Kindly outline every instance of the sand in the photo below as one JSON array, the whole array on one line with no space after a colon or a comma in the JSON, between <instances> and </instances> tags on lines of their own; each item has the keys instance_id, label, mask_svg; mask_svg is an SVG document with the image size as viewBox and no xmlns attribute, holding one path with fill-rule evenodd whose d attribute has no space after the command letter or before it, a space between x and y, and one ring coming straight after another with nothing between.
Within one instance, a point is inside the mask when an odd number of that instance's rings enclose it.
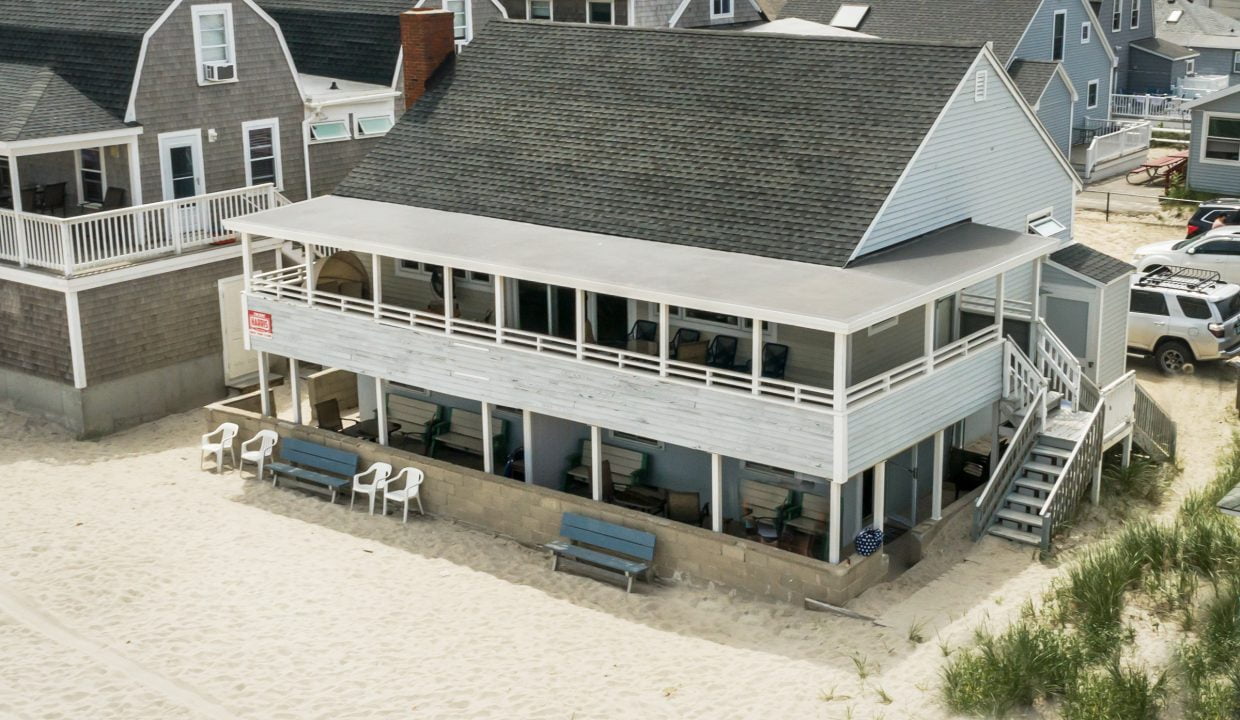
<instances>
[{"instance_id":1,"label":"sand","mask_svg":"<svg viewBox=\"0 0 1240 720\"><path fill-rule=\"evenodd\" d=\"M692 584L660 584L627 596L614 586L569 573L551 573L544 554L441 519L377 517L263 483L198 470L197 444L203 421L199 412L181 414L96 442L73 442L54 426L0 409L0 710L0 718L749 718L763 716L814 718L942 718L939 685L944 653L968 642L978 623L1011 618L1025 599L1039 595L1063 566L1037 563L1032 550L990 538L974 544L957 532L953 547L853 601L852 608L877 617L876 623L817 613ZM1137 363L1141 379L1179 422L1185 487L1203 482L1233 427L1233 381L1220 368L1205 368L1193 378L1165 379ZM1110 236L1114 231L1085 219L1078 227L1084 236ZM1132 235L1151 229L1132 222Z\"/></svg>"}]
</instances>

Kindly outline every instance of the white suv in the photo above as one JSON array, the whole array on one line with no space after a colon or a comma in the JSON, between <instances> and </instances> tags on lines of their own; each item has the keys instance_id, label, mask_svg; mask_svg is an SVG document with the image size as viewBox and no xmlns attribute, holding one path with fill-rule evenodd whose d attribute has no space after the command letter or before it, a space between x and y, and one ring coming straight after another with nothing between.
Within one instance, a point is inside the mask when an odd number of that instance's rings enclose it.
<instances>
[{"instance_id":1,"label":"white suv","mask_svg":"<svg viewBox=\"0 0 1240 720\"><path fill-rule=\"evenodd\" d=\"M1240 283L1240 226L1223 226L1192 238L1160 242L1138 248L1134 254L1134 264L1140 273L1163 267L1184 267L1217 272L1225 282Z\"/></svg>"},{"instance_id":2,"label":"white suv","mask_svg":"<svg viewBox=\"0 0 1240 720\"><path fill-rule=\"evenodd\" d=\"M1240 354L1240 285L1223 282L1217 272L1177 267L1164 267L1132 278L1128 332L1128 351L1154 356L1160 368L1170 374L1191 370L1193 362L1232 358Z\"/></svg>"}]
</instances>

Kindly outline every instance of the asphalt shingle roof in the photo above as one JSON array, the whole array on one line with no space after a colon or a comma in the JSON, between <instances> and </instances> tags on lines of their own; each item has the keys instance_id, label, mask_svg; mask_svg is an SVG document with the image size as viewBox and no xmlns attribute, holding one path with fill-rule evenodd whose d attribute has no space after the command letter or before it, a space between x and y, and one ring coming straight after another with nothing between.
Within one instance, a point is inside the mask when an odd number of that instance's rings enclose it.
<instances>
[{"instance_id":1,"label":"asphalt shingle roof","mask_svg":"<svg viewBox=\"0 0 1240 720\"><path fill-rule=\"evenodd\" d=\"M371 84L391 85L401 44L399 15L415 6L414 0L352 0L346 3L339 0L259 0L260 5L281 27L299 72Z\"/></svg>"},{"instance_id":2,"label":"asphalt shingle roof","mask_svg":"<svg viewBox=\"0 0 1240 720\"><path fill-rule=\"evenodd\" d=\"M490 23L458 60L334 192L338 195L825 265L844 265L917 148L982 48L709 31L663 30L498 21Z\"/></svg>"},{"instance_id":3,"label":"asphalt shingle roof","mask_svg":"<svg viewBox=\"0 0 1240 720\"><path fill-rule=\"evenodd\" d=\"M1200 53L1164 39L1150 37L1132 41L1130 45L1176 60L1199 56Z\"/></svg>"},{"instance_id":4,"label":"asphalt shingle roof","mask_svg":"<svg viewBox=\"0 0 1240 720\"><path fill-rule=\"evenodd\" d=\"M82 94L47 66L0 63L0 141L11 142L123 128L125 123Z\"/></svg>"},{"instance_id":5,"label":"asphalt shingle roof","mask_svg":"<svg viewBox=\"0 0 1240 720\"><path fill-rule=\"evenodd\" d=\"M1160 38L1187 47L1211 47L1240 48L1240 22L1199 2L1153 0L1155 19L1155 34ZM1175 10L1181 11L1178 21L1172 23L1167 20Z\"/></svg>"},{"instance_id":6,"label":"asphalt shingle roof","mask_svg":"<svg viewBox=\"0 0 1240 720\"><path fill-rule=\"evenodd\" d=\"M1050 255L1051 260L1064 267L1104 284L1107 284L1136 270L1132 265L1082 244L1077 243L1061 249Z\"/></svg>"},{"instance_id":7,"label":"asphalt shingle roof","mask_svg":"<svg viewBox=\"0 0 1240 720\"><path fill-rule=\"evenodd\" d=\"M1017 60L1009 67L1009 74L1024 98L1030 106L1036 105L1044 92L1051 79L1055 76L1059 62Z\"/></svg>"},{"instance_id":8,"label":"asphalt shingle roof","mask_svg":"<svg viewBox=\"0 0 1240 720\"><path fill-rule=\"evenodd\" d=\"M794 17L829 24L842 4L868 4L870 8L857 31L886 39L911 41L930 40L980 45L989 42L995 42L995 51L1001 62L1008 63L1042 0L787 0L780 8L770 7L778 18Z\"/></svg>"}]
</instances>

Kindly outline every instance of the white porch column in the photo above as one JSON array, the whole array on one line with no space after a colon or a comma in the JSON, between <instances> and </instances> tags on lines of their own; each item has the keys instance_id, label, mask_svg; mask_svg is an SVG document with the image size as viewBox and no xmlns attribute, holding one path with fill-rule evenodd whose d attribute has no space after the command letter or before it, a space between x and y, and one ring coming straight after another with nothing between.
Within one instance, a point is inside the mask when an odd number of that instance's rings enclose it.
<instances>
[{"instance_id":1,"label":"white porch column","mask_svg":"<svg viewBox=\"0 0 1240 720\"><path fill-rule=\"evenodd\" d=\"M669 306L665 303L659 303L658 335L660 371L660 375L666 377L668 373L667 364L669 357L670 330L669 325Z\"/></svg>"},{"instance_id":2,"label":"white porch column","mask_svg":"<svg viewBox=\"0 0 1240 720\"><path fill-rule=\"evenodd\" d=\"M925 307L924 326L924 354L926 358L926 368L927 374L932 373L936 367L933 362L935 339L936 301L930 301Z\"/></svg>"},{"instance_id":3,"label":"white porch column","mask_svg":"<svg viewBox=\"0 0 1240 720\"><path fill-rule=\"evenodd\" d=\"M293 410L293 419L294 423L299 425L303 424L303 418L301 396L301 383L299 373L299 361L295 358L289 357L289 363L290 389L291 393Z\"/></svg>"},{"instance_id":4,"label":"white porch column","mask_svg":"<svg viewBox=\"0 0 1240 720\"><path fill-rule=\"evenodd\" d=\"M723 532L723 489L722 456L715 452L711 456L711 497L710 501L711 515L711 527L714 532Z\"/></svg>"},{"instance_id":5,"label":"white porch column","mask_svg":"<svg viewBox=\"0 0 1240 720\"><path fill-rule=\"evenodd\" d=\"M762 320L753 317L752 342L752 390L754 394L760 394L760 387L763 374L763 341Z\"/></svg>"},{"instance_id":6,"label":"white porch column","mask_svg":"<svg viewBox=\"0 0 1240 720\"><path fill-rule=\"evenodd\" d=\"M377 376L374 379L376 403L376 418L379 444L386 446L389 444L388 427L388 418L385 393L386 388L384 380ZM484 441L484 448L487 446Z\"/></svg>"},{"instance_id":7,"label":"white porch column","mask_svg":"<svg viewBox=\"0 0 1240 720\"><path fill-rule=\"evenodd\" d=\"M874 488L873 493L874 511L874 527L880 531L884 531L885 519L885 494L886 460L874 467Z\"/></svg>"},{"instance_id":8,"label":"white porch column","mask_svg":"<svg viewBox=\"0 0 1240 720\"><path fill-rule=\"evenodd\" d=\"M1005 336L1003 331L1004 313L1004 279L1003 274L999 274L996 278L995 317L995 322L1001 338Z\"/></svg>"},{"instance_id":9,"label":"white porch column","mask_svg":"<svg viewBox=\"0 0 1240 720\"><path fill-rule=\"evenodd\" d=\"M452 334L452 324L455 314L455 301L453 269L444 265L442 269L443 281L443 291L444 313L445 333Z\"/></svg>"},{"instance_id":10,"label":"white porch column","mask_svg":"<svg viewBox=\"0 0 1240 720\"><path fill-rule=\"evenodd\" d=\"M272 412L270 397L268 357L266 352L258 351L258 367L259 377L261 414L264 416L270 416Z\"/></svg>"},{"instance_id":11,"label":"white porch column","mask_svg":"<svg viewBox=\"0 0 1240 720\"><path fill-rule=\"evenodd\" d=\"M1091 494L1091 503L1097 505L1100 501L1100 491L1102 476L1103 461L1100 458L1094 469L1092 481Z\"/></svg>"},{"instance_id":12,"label":"white porch column","mask_svg":"<svg viewBox=\"0 0 1240 720\"><path fill-rule=\"evenodd\" d=\"M1040 300L1040 289L1042 282L1042 274L1043 262L1042 258L1037 258L1033 264L1033 280L1031 314L1031 322L1035 322L1041 317Z\"/></svg>"},{"instance_id":13,"label":"white porch column","mask_svg":"<svg viewBox=\"0 0 1240 720\"><path fill-rule=\"evenodd\" d=\"M933 457L933 464L932 507L931 514L932 520L937 521L941 520L942 516L945 444L945 432L941 430L934 434Z\"/></svg>"},{"instance_id":14,"label":"white porch column","mask_svg":"<svg viewBox=\"0 0 1240 720\"><path fill-rule=\"evenodd\" d=\"M248 233L241 233L242 252L243 274L243 288L245 293L250 293L252 288L253 262L252 251L252 236Z\"/></svg>"},{"instance_id":15,"label":"white porch column","mask_svg":"<svg viewBox=\"0 0 1240 720\"><path fill-rule=\"evenodd\" d=\"M586 325L586 292L579 288L574 290L575 304L575 321L576 355L578 360L584 360L584 345L586 341L585 333Z\"/></svg>"},{"instance_id":16,"label":"white porch column","mask_svg":"<svg viewBox=\"0 0 1240 720\"><path fill-rule=\"evenodd\" d=\"M19 214L25 210L22 205L21 188L18 166L19 157L11 154L8 158L8 170L12 196L12 208L19 215L14 224L15 226L19 265L24 268L28 263L28 249L25 236L25 228Z\"/></svg>"},{"instance_id":17,"label":"white porch column","mask_svg":"<svg viewBox=\"0 0 1240 720\"><path fill-rule=\"evenodd\" d=\"M372 301L374 306L373 310L374 318L378 321L382 316L382 312L380 306L383 301L382 270L381 265L381 256L376 253L372 253L371 257L372 291Z\"/></svg>"},{"instance_id":18,"label":"white porch column","mask_svg":"<svg viewBox=\"0 0 1240 720\"><path fill-rule=\"evenodd\" d=\"M528 410L523 410L523 461L525 476L525 483L533 484L534 461L533 442L532 413Z\"/></svg>"},{"instance_id":19,"label":"white porch column","mask_svg":"<svg viewBox=\"0 0 1240 720\"><path fill-rule=\"evenodd\" d=\"M313 245L309 243L304 243L304 248L306 267L305 275L306 287L306 301L308 306L313 307L314 303L314 299L313 294L316 283Z\"/></svg>"},{"instance_id":20,"label":"white porch column","mask_svg":"<svg viewBox=\"0 0 1240 720\"><path fill-rule=\"evenodd\" d=\"M591 446L590 469L592 499L598 502L603 500L602 465L602 452L601 427L591 425L590 430Z\"/></svg>"},{"instance_id":21,"label":"white porch column","mask_svg":"<svg viewBox=\"0 0 1240 720\"><path fill-rule=\"evenodd\" d=\"M87 387L86 378L83 337L80 316L78 291L66 291L65 296L66 310L74 387L80 389Z\"/></svg>"},{"instance_id":22,"label":"white porch column","mask_svg":"<svg viewBox=\"0 0 1240 720\"><path fill-rule=\"evenodd\" d=\"M494 315L496 331L496 342L502 344L503 340L503 331L506 325L506 316L505 295L504 290L505 284L503 276L496 275L493 279L494 281Z\"/></svg>"},{"instance_id":23,"label":"white porch column","mask_svg":"<svg viewBox=\"0 0 1240 720\"><path fill-rule=\"evenodd\" d=\"M131 202L133 206L143 205L143 195L141 167L138 136L132 136L127 143L127 153L129 165L129 177Z\"/></svg>"},{"instance_id":24,"label":"white porch column","mask_svg":"<svg viewBox=\"0 0 1240 720\"><path fill-rule=\"evenodd\" d=\"M842 532L842 484L833 480L830 484L830 504L829 541L828 562L838 564L841 558Z\"/></svg>"},{"instance_id":25,"label":"white porch column","mask_svg":"<svg viewBox=\"0 0 1240 720\"><path fill-rule=\"evenodd\" d=\"M495 474L494 436L492 410L492 405L485 401L481 403L481 408L483 443L483 454L484 472L488 474Z\"/></svg>"}]
</instances>

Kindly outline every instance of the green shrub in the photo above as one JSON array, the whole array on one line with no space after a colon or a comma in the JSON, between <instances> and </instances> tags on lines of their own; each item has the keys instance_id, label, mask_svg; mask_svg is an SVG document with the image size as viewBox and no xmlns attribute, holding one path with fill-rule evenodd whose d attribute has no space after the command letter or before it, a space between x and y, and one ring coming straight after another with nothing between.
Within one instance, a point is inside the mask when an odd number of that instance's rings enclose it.
<instances>
[{"instance_id":1,"label":"green shrub","mask_svg":"<svg viewBox=\"0 0 1240 720\"><path fill-rule=\"evenodd\" d=\"M1110 464L1105 466L1103 472L1104 486L1108 493L1156 504L1162 501L1170 484L1171 474L1165 465L1140 457L1133 457L1127 468L1119 464Z\"/></svg>"},{"instance_id":2,"label":"green shrub","mask_svg":"<svg viewBox=\"0 0 1240 720\"><path fill-rule=\"evenodd\" d=\"M1101 671L1083 673L1066 693L1062 713L1064 720L1155 720L1166 698L1167 686L1165 674L1160 674L1151 679L1143 667L1121 667L1118 662L1112 661Z\"/></svg>"},{"instance_id":3,"label":"green shrub","mask_svg":"<svg viewBox=\"0 0 1240 720\"><path fill-rule=\"evenodd\" d=\"M1034 621L1022 620L1012 625L999 635L979 634L977 645L969 651L957 654L944 670L946 702L953 711L988 716L1003 716L1016 708L1030 705L1038 698L1063 695L1083 664L1082 653L1072 635L1053 630Z\"/></svg>"}]
</instances>

